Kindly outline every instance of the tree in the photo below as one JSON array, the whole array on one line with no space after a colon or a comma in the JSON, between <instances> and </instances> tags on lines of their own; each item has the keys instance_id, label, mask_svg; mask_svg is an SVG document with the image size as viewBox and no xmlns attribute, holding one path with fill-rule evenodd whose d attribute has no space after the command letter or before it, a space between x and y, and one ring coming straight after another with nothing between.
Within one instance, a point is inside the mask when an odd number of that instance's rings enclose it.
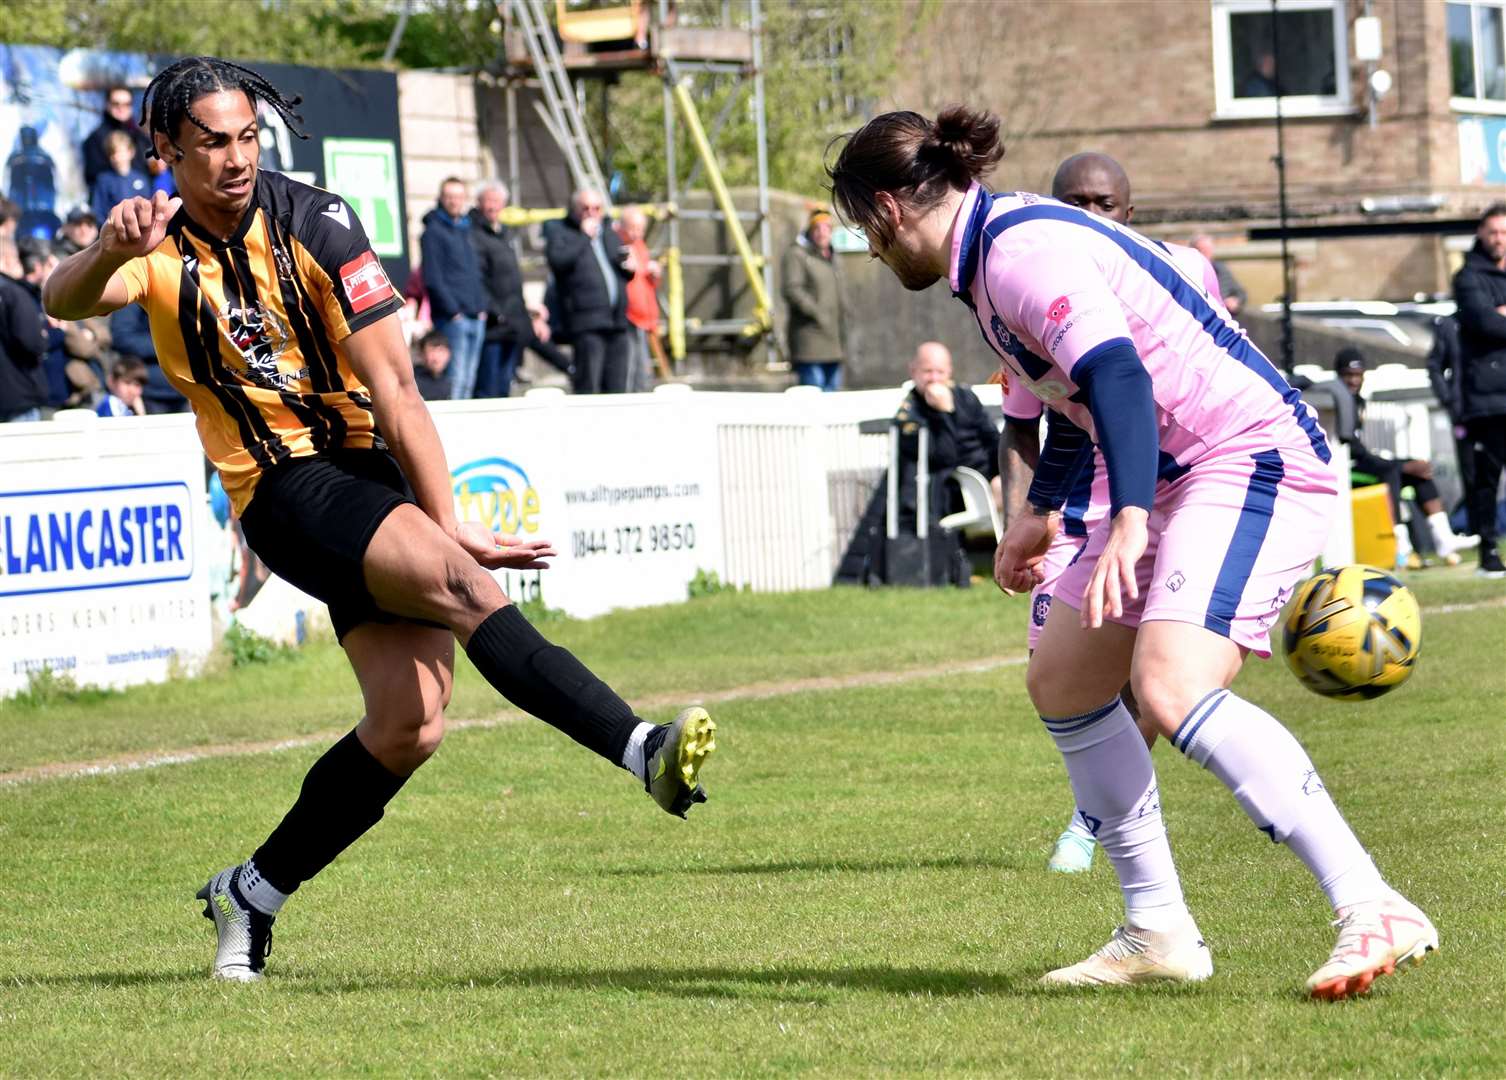
<instances>
[{"instance_id":1,"label":"tree","mask_svg":"<svg viewBox=\"0 0 1506 1080\"><path fill-rule=\"evenodd\" d=\"M819 6L799 0L768 0L763 4L765 84L768 158L771 186L820 197L825 188L824 155L830 138L857 126L871 114L887 86L903 40L918 16L899 3L873 4L858 0L831 0ZM657 195L667 188L661 80L650 73L629 73L607 92L605 168L620 174L624 191L637 195ZM733 94L739 97L716 143L719 165L731 186L756 183L756 136L751 87L739 87L735 76L697 75L691 90L704 126L710 130ZM722 11L720 0L682 0L677 9L681 25L717 25ZM682 183L696 154L682 130L677 152ZM751 7L745 3L733 6L733 18L747 27ZM602 113L601 91L592 101L598 118Z\"/></svg>"},{"instance_id":2,"label":"tree","mask_svg":"<svg viewBox=\"0 0 1506 1080\"><path fill-rule=\"evenodd\" d=\"M0 42L173 55L209 54L250 61L260 60L325 67L359 67L379 64L402 4L397 0L176 0L9 0L0 6ZM404 67L481 67L494 58L499 44L489 30L496 8L468 0L430 0L410 14L395 62Z\"/></svg>"}]
</instances>

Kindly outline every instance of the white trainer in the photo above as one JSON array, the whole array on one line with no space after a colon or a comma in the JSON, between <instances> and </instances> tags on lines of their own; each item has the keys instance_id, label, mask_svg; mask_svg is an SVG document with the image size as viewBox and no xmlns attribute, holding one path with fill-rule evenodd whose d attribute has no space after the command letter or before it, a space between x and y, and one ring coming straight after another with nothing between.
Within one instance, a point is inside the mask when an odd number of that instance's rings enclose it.
<instances>
[{"instance_id":1,"label":"white trainer","mask_svg":"<svg viewBox=\"0 0 1506 1080\"><path fill-rule=\"evenodd\" d=\"M1045 985L1068 986L1132 985L1155 982L1198 982L1208 979L1213 973L1211 954L1194 920L1189 916L1180 928L1167 932L1155 932L1128 926L1118 927L1107 944L1082 962L1047 973L1040 981Z\"/></svg>"},{"instance_id":2,"label":"white trainer","mask_svg":"<svg viewBox=\"0 0 1506 1080\"><path fill-rule=\"evenodd\" d=\"M1393 973L1398 964L1420 965L1427 953L1439 949L1438 931L1422 911L1398 894L1385 899L1354 905L1339 912L1337 941L1328 961L1307 980L1307 988L1311 997L1328 1000L1339 1000L1368 993L1376 977Z\"/></svg>"}]
</instances>

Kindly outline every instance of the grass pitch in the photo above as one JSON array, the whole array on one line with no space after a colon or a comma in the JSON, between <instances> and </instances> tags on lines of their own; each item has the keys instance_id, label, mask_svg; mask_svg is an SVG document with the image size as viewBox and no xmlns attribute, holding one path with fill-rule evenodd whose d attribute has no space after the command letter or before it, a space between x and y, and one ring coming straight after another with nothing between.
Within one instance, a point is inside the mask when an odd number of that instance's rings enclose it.
<instances>
[{"instance_id":1,"label":"grass pitch","mask_svg":"<svg viewBox=\"0 0 1506 1080\"><path fill-rule=\"evenodd\" d=\"M457 730L391 806L385 821L289 903L278 923L267 983L243 988L208 981L213 932L191 896L212 871L247 854L288 806L319 743L105 775L0 784L0 1075L507 1075L1225 1075L1499 1076L1506 1072L1503 805L1506 613L1499 584L1434 570L1412 579L1425 608L1423 658L1408 685L1375 703L1330 703L1303 691L1278 662L1249 664L1238 688L1293 727L1384 872L1436 920L1443 949L1422 968L1380 981L1370 998L1335 1006L1305 1001L1301 983L1333 944L1323 899L1298 862L1252 827L1219 783L1162 745L1155 751L1168 824L1189 900L1214 952L1216 976L1201 987L1092 993L1038 989L1039 973L1097 948L1121 912L1109 867L1067 878L1044 873L1044 859L1071 806L1060 761L1027 703L1018 664L926 677L936 665L1023 656L1024 606L983 587L967 592L716 596L686 605L545 627L659 720L697 692L718 696L719 750L706 776L712 800L683 823L659 812L631 780L538 722L518 720ZM339 732L355 719L355 686L335 646L316 643L296 658L82 703L0 708L0 769ZM453 716L478 720L497 714L496 697L463 665Z\"/></svg>"}]
</instances>

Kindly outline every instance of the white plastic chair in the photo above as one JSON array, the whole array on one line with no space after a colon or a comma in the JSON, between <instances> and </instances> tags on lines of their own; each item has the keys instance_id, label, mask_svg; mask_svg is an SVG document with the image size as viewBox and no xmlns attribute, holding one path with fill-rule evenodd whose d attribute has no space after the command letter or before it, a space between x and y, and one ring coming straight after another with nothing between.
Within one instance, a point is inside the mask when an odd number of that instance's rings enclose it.
<instances>
[{"instance_id":1,"label":"white plastic chair","mask_svg":"<svg viewBox=\"0 0 1506 1080\"><path fill-rule=\"evenodd\" d=\"M958 466L952 470L952 478L958 485L965 508L941 518L938 524L945 529L962 529L969 533L982 532L984 526L990 527L995 541L1001 539L1003 530L1002 515L994 500L989 480L976 470L965 466Z\"/></svg>"}]
</instances>

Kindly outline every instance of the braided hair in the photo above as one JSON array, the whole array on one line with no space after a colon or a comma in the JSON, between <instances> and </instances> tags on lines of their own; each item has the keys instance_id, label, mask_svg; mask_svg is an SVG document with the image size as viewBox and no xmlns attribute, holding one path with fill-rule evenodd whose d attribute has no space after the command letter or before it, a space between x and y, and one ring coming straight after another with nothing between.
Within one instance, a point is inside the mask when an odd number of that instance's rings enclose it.
<instances>
[{"instance_id":1,"label":"braided hair","mask_svg":"<svg viewBox=\"0 0 1506 1080\"><path fill-rule=\"evenodd\" d=\"M302 116L295 111L302 100L301 96L286 97L260 73L231 61L216 57L197 56L180 59L162 70L151 80L143 96L140 123L150 135L162 132L182 157L183 152L176 139L176 132L185 118L206 133L216 134L191 111L191 105L200 98L215 92L240 90L248 96L254 109L257 101L264 101L278 112L290 131L300 139L308 139L307 134L301 130ZM151 156L157 156L154 138Z\"/></svg>"}]
</instances>

